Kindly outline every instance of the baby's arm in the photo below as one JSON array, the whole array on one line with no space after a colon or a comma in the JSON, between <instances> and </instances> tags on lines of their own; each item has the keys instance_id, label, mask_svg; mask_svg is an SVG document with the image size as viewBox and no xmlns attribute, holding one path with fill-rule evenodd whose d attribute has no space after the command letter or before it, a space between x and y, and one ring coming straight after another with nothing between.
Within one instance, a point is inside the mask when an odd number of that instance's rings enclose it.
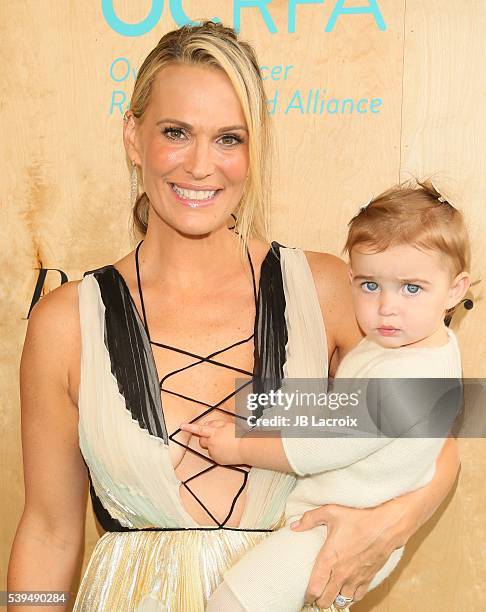
<instances>
[{"instance_id":1,"label":"baby's arm","mask_svg":"<svg viewBox=\"0 0 486 612\"><path fill-rule=\"evenodd\" d=\"M203 425L189 424L181 424L180 429L198 436L201 447L207 450L212 459L222 465L248 465L259 468L301 475L313 474L332 469L337 469L351 464L375 452L393 440L385 437L379 438L292 438L270 437L268 433L261 432L240 438L236 438L234 425L226 421L214 420ZM303 457L305 465L300 464Z\"/></svg>"},{"instance_id":2,"label":"baby's arm","mask_svg":"<svg viewBox=\"0 0 486 612\"><path fill-rule=\"evenodd\" d=\"M321 437L304 437L300 428L283 428L280 433L253 430L243 437L236 437L234 424L221 420L211 421L203 425L182 424L180 428L199 436L201 447L207 449L211 458L221 464L246 465L304 476L345 467L364 459L383 448L405 433L410 436L415 431L414 437L427 437L427 425L434 424L427 421L420 422L421 415L427 416L429 408L436 403L440 408L438 420L448 424L440 415L445 413L443 383L439 378L432 388L423 385L411 387L411 380L426 377L429 371L433 377L430 361L423 362L414 355L414 359L385 360L370 371L369 379L377 379L380 399L378 409L374 398L368 396L369 406L364 406L358 418L363 420L365 430L379 421L381 426L360 437L360 429L344 432L349 436L333 437L327 435L328 429L321 430ZM403 380L398 379L397 372L402 372Z\"/></svg>"},{"instance_id":3,"label":"baby's arm","mask_svg":"<svg viewBox=\"0 0 486 612\"><path fill-rule=\"evenodd\" d=\"M332 469L344 467L368 456L391 442L393 438L382 437L360 438L333 438L327 437L315 438L293 437L286 438L270 437L268 433L261 432L239 438L235 437L235 426L227 421L214 420L203 425L189 424L181 424L180 429L198 436L201 447L207 450L212 459L222 465L248 465L259 468L301 475L313 474Z\"/></svg>"},{"instance_id":4,"label":"baby's arm","mask_svg":"<svg viewBox=\"0 0 486 612\"><path fill-rule=\"evenodd\" d=\"M207 450L212 459L222 465L248 465L259 468L301 475L314 474L328 470L344 467L364 458L390 443L394 439L385 436L361 438L356 436L337 438L329 437L311 438L299 436L300 431L294 431L294 437L280 437L282 432L253 431L242 437L236 437L234 424L220 420L213 420L202 425L181 423L180 429L198 436L201 447Z\"/></svg>"},{"instance_id":5,"label":"baby's arm","mask_svg":"<svg viewBox=\"0 0 486 612\"><path fill-rule=\"evenodd\" d=\"M245 553L224 575L224 581L209 599L206 612L267 612L271 610L282 612L296 612L304 606L304 597L315 560L325 540L326 528L321 526L299 533L294 532L286 526L274 532L257 545Z\"/></svg>"}]
</instances>

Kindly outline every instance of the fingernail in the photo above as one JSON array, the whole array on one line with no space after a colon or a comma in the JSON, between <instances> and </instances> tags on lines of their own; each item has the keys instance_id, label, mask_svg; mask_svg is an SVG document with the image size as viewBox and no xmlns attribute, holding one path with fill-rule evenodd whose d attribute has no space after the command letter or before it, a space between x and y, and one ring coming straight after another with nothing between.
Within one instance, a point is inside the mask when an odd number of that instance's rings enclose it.
<instances>
[{"instance_id":1,"label":"fingernail","mask_svg":"<svg viewBox=\"0 0 486 612\"><path fill-rule=\"evenodd\" d=\"M295 528L299 526L300 525L300 521L298 520L299 521L295 521L291 523L290 522L290 527L293 528Z\"/></svg>"}]
</instances>

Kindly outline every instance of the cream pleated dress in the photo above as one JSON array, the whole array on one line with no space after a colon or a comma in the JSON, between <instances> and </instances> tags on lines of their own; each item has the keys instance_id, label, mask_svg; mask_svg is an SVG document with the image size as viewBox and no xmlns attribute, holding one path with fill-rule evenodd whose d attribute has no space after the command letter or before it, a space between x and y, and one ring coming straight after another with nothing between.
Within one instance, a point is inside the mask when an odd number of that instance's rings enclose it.
<instances>
[{"instance_id":1,"label":"cream pleated dress","mask_svg":"<svg viewBox=\"0 0 486 612\"><path fill-rule=\"evenodd\" d=\"M75 612L163 612L203 612L208 598L223 578L223 573L248 550L283 524L285 502L295 483L295 476L256 468L241 470L242 484L224 521L210 520L204 525L197 523L184 507L180 493L183 486L203 505L190 487L196 475L182 482L176 477L168 446L178 442L166 427L158 375L146 319L142 294L143 319L139 314L123 277L112 264L86 273L78 286L82 345L79 397L79 445L89 473L91 499L98 521L107 532L97 541L81 581L74 606ZM253 390L262 391L266 385L274 388L285 378L326 377L328 361L326 335L313 278L304 252L273 243L262 264L258 290L252 267L256 312L254 334L240 343L253 340L255 359L253 374ZM244 491L247 497L238 527L227 527L237 497ZM203 361L219 365L224 362L217 356L223 349L209 356L194 355L194 365ZM210 407L201 411L199 418L216 408Z\"/></svg>"}]
</instances>

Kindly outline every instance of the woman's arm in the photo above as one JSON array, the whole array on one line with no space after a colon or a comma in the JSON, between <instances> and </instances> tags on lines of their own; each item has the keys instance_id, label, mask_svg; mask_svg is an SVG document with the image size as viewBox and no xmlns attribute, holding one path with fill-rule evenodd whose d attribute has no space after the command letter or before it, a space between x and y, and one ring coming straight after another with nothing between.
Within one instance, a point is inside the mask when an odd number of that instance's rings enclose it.
<instances>
[{"instance_id":1,"label":"woman's arm","mask_svg":"<svg viewBox=\"0 0 486 612\"><path fill-rule=\"evenodd\" d=\"M20 378L22 446L25 490L25 504L13 542L8 570L8 591L70 591L84 540L84 526L87 491L87 475L79 448L77 431L78 417L77 408L69 394L69 366L73 361L72 357L78 349L79 317L77 307L77 284L72 281L53 291L41 299L33 309L29 321L21 361ZM68 610L67 606L43 606L43 610ZM39 609L32 606L23 606L22 610Z\"/></svg>"},{"instance_id":2,"label":"woman's arm","mask_svg":"<svg viewBox=\"0 0 486 612\"><path fill-rule=\"evenodd\" d=\"M369 509L357 509L334 505L327 505L305 513L295 529L300 532L325 523L328 530L328 537L316 561L307 590L306 602L316 601L322 607L329 607L339 592L355 593L354 600L358 601L366 595L370 581L394 550L404 545L409 539L437 510L455 483L460 464L456 441L449 437L437 459L435 476L427 486Z\"/></svg>"}]
</instances>

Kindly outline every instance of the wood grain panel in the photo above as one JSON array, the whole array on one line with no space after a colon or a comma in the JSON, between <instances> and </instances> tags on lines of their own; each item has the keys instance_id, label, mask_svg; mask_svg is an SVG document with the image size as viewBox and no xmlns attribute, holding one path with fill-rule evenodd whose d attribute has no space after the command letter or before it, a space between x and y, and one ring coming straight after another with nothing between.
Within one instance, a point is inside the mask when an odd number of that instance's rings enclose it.
<instances>
[{"instance_id":1,"label":"wood grain panel","mask_svg":"<svg viewBox=\"0 0 486 612\"><path fill-rule=\"evenodd\" d=\"M485 128L480 101L486 92L486 77L481 63L486 26L486 6L479 0L458 4L452 0L379 0L387 31L380 31L371 15L340 16L332 32L324 32L335 1L296 6L295 32L288 32L289 2L273 0L267 6L278 33L270 34L258 8L241 10L241 35L255 46L261 66L283 66L281 79L264 81L269 100L278 95L274 123L279 151L272 214L273 237L286 245L339 254L344 242L346 224L364 202L401 178L434 174L439 187L466 212L473 244L474 278L480 278L485 264L484 222L481 207L486 193L484 156ZM112 99L128 101L134 81L132 74L116 82L109 73L114 61L113 76L120 79L124 69L134 70L162 35L175 26L167 0L159 25L142 37L124 37L112 30L101 16L101 1L80 3L57 0L1 1L0 68L4 93L0 105L1 149L4 171L1 200L2 274L0 278L3 329L0 360L2 440L0 461L4 469L2 504L2 545L0 564L4 581L11 542L24 504L18 396L18 368L29 306L39 266L64 269L70 279L82 277L82 272L114 261L133 248L129 233L129 175L122 140L122 108L111 105ZM444 507L411 541L399 572L352 609L358 612L401 612L424 609L454 611L486 608L479 570L485 567L484 496L478 483L485 464L484 440L462 440L463 467L457 488ZM475 310L455 316L454 325L462 345L466 376L484 376L486 357L482 333L485 323L481 286L477 287ZM382 98L379 113L319 113L321 99ZM186 0L184 10L194 18L219 16L230 26L233 22L233 2ZM114 0L115 11L127 22L137 22L148 14L152 0ZM98 536L90 505L83 568ZM298 89L305 112L285 109ZM60 284L58 273L48 272L46 291ZM321 93L314 107L316 89ZM307 107L309 92L314 96Z\"/></svg>"}]
</instances>

